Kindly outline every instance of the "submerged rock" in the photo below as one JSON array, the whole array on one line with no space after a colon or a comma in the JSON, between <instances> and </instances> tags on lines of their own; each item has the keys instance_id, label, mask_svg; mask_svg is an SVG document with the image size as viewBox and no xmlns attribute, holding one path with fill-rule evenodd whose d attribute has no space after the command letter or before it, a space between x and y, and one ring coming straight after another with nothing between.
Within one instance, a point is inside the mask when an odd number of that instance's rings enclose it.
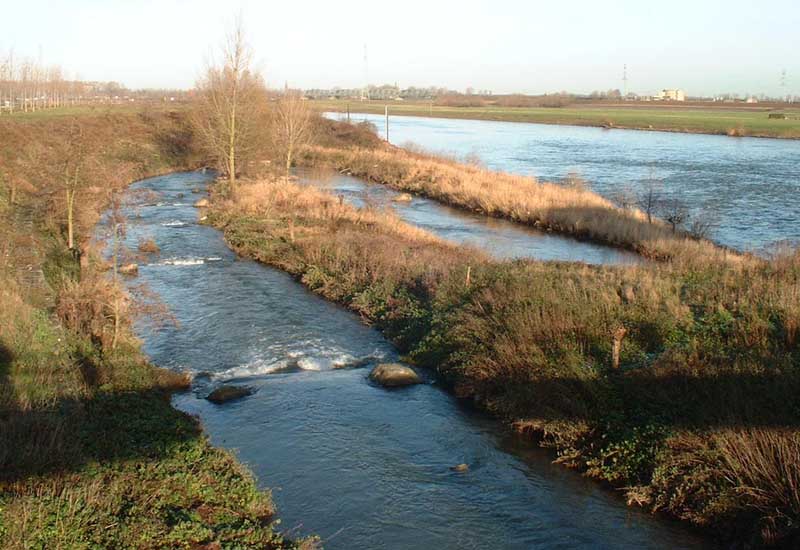
<instances>
[{"instance_id":1,"label":"submerged rock","mask_svg":"<svg viewBox=\"0 0 800 550\"><path fill-rule=\"evenodd\" d=\"M200 208L208 207L209 203L208 199L204 198L202 198L195 202L194 205L195 207Z\"/></svg>"},{"instance_id":2,"label":"submerged rock","mask_svg":"<svg viewBox=\"0 0 800 550\"><path fill-rule=\"evenodd\" d=\"M373 381L385 387L398 387L422 383L422 381L415 371L406 366L398 364L380 364L371 371L369 378Z\"/></svg>"},{"instance_id":3,"label":"submerged rock","mask_svg":"<svg viewBox=\"0 0 800 550\"><path fill-rule=\"evenodd\" d=\"M132 276L138 275L138 265L135 263L128 263L130 264L125 264L118 267L118 271L120 274Z\"/></svg>"},{"instance_id":4,"label":"submerged rock","mask_svg":"<svg viewBox=\"0 0 800 550\"><path fill-rule=\"evenodd\" d=\"M246 386L242 386L222 385L213 390L206 398L208 400L216 404L222 404L233 400L252 395L253 389Z\"/></svg>"},{"instance_id":5,"label":"submerged rock","mask_svg":"<svg viewBox=\"0 0 800 550\"><path fill-rule=\"evenodd\" d=\"M393 203L394 202L410 202L413 200L413 196L411 194L407 193L400 193L392 198Z\"/></svg>"}]
</instances>

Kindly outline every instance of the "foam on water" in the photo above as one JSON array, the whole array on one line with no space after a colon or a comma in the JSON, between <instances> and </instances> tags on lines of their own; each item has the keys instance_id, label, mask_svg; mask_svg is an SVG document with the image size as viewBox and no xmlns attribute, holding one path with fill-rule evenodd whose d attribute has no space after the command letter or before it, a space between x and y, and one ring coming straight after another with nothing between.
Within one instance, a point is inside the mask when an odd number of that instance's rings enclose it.
<instances>
[{"instance_id":1,"label":"foam on water","mask_svg":"<svg viewBox=\"0 0 800 550\"><path fill-rule=\"evenodd\" d=\"M165 222L161 224L161 225L165 227L174 227L178 228L181 227L185 227L189 225L187 222L182 221L178 220L173 220L175 221Z\"/></svg>"}]
</instances>

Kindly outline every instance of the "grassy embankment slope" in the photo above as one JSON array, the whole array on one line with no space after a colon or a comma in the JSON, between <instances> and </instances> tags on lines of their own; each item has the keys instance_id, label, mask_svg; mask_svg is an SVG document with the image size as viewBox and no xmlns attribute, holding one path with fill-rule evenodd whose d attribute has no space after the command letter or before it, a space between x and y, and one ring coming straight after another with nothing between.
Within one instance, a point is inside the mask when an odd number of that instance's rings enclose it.
<instances>
[{"instance_id":1,"label":"grassy embankment slope","mask_svg":"<svg viewBox=\"0 0 800 550\"><path fill-rule=\"evenodd\" d=\"M238 252L290 272L312 290L355 311L384 332L416 364L434 369L458 396L471 399L557 451L559 461L625 489L630 501L681 518L726 538L757 543L797 544L800 515L799 353L800 307L800 258L796 255L771 262L718 260L725 256L695 257L625 268L528 261L496 262L474 250L450 245L408 226L385 212L356 210L329 195L284 181L243 184L234 193L220 186L214 194L210 219ZM614 369L614 339L620 336L619 367Z\"/></svg>"},{"instance_id":2,"label":"grassy embankment slope","mask_svg":"<svg viewBox=\"0 0 800 550\"><path fill-rule=\"evenodd\" d=\"M86 244L102 209L134 179L192 166L191 136L182 118L165 113L148 114L94 112L74 118L65 112L0 118L0 369L0 545L4 548L274 548L295 547L274 531L273 508L269 495L258 491L249 473L227 452L211 447L195 419L170 407L170 394L188 387L187 377L149 365L130 329L135 308L122 288L103 274L94 259L80 263L66 250L63 223L63 189L59 184L59 167L48 166L56 151L65 151L67 136L80 136L83 146L71 150L92 152L82 168L94 178L77 196L76 237L85 259L90 257ZM114 320L119 319L118 337L114 337Z\"/></svg>"},{"instance_id":3,"label":"grassy embankment slope","mask_svg":"<svg viewBox=\"0 0 800 550\"><path fill-rule=\"evenodd\" d=\"M743 136L800 139L800 110L787 111L796 118L790 120L770 119L765 110L742 110L720 107L684 107L676 105L656 107L596 106L538 107L507 107L495 106L473 107L452 107L426 103L386 102L374 101L370 102L319 100L312 103L319 111L345 112L348 107L352 113L384 114L385 105L389 105L390 115L465 119L621 128L628 129Z\"/></svg>"}]
</instances>

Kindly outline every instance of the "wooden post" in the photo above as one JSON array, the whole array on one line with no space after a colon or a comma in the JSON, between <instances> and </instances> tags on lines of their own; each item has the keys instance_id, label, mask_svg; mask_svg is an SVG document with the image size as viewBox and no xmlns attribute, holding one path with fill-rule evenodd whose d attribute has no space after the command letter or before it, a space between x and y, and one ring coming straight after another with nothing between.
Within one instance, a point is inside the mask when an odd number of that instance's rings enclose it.
<instances>
[{"instance_id":1,"label":"wooden post","mask_svg":"<svg viewBox=\"0 0 800 550\"><path fill-rule=\"evenodd\" d=\"M466 287L469 287L471 283L471 266L468 266L467 268L465 284Z\"/></svg>"},{"instance_id":2,"label":"wooden post","mask_svg":"<svg viewBox=\"0 0 800 550\"><path fill-rule=\"evenodd\" d=\"M389 116L388 105L385 105L385 135L386 141L388 144L389 140Z\"/></svg>"},{"instance_id":3,"label":"wooden post","mask_svg":"<svg viewBox=\"0 0 800 550\"><path fill-rule=\"evenodd\" d=\"M616 370L619 368L621 345L623 339L627 332L627 328L621 327L615 331L613 335L612 346L612 368Z\"/></svg>"}]
</instances>

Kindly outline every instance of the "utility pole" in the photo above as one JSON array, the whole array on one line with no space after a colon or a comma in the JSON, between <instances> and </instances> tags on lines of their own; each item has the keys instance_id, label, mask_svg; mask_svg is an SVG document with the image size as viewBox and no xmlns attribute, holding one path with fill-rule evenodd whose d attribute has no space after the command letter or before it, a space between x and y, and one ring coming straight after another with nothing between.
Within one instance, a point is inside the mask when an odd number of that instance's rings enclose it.
<instances>
[{"instance_id":1,"label":"utility pole","mask_svg":"<svg viewBox=\"0 0 800 550\"><path fill-rule=\"evenodd\" d=\"M362 94L362 102L365 98L369 102L369 87L368 66L367 45L365 42L364 47L363 59L364 77L364 90Z\"/></svg>"},{"instance_id":2,"label":"utility pole","mask_svg":"<svg viewBox=\"0 0 800 550\"><path fill-rule=\"evenodd\" d=\"M627 64L624 64L623 71L623 99L627 98L628 94L628 83L627 68Z\"/></svg>"},{"instance_id":3,"label":"utility pole","mask_svg":"<svg viewBox=\"0 0 800 550\"><path fill-rule=\"evenodd\" d=\"M780 84L782 91L782 95L784 96L784 100L788 98L787 90L786 92L787 86L787 72L785 68L784 68L781 73Z\"/></svg>"}]
</instances>

